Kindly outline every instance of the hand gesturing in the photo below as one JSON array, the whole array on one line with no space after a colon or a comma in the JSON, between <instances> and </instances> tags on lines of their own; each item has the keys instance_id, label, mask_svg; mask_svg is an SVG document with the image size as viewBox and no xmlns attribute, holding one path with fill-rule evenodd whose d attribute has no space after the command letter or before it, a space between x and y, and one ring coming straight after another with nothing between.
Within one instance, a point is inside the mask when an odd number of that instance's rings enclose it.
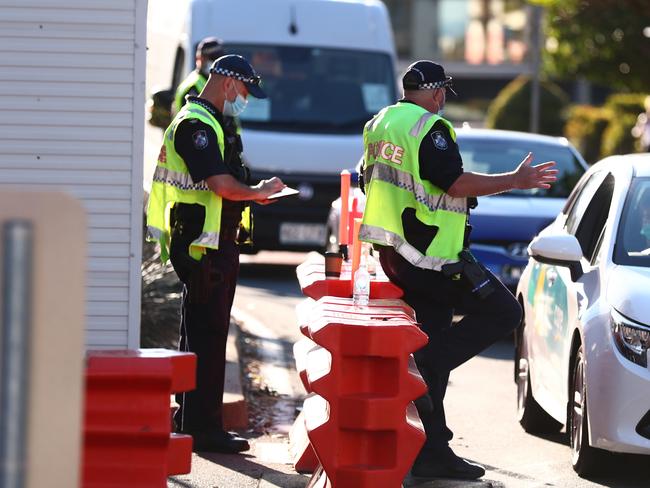
<instances>
[{"instance_id":1,"label":"hand gesturing","mask_svg":"<svg viewBox=\"0 0 650 488\"><path fill-rule=\"evenodd\" d=\"M519 189L528 189L539 188L546 189L550 188L551 184L557 180L558 169L554 169L556 161L549 161L533 166L531 164L533 157L532 153L528 153L514 173L514 188Z\"/></svg>"}]
</instances>

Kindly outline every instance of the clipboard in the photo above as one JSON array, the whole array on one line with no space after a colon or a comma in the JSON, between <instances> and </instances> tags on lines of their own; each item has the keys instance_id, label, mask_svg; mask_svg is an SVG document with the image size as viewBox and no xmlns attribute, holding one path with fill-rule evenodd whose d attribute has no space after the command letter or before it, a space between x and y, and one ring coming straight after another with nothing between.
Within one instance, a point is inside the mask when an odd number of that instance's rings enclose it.
<instances>
[{"instance_id":1,"label":"clipboard","mask_svg":"<svg viewBox=\"0 0 650 488\"><path fill-rule=\"evenodd\" d=\"M274 200L290 196L297 195L300 193L299 190L294 189L289 187L286 187L281 190L267 197L267 200Z\"/></svg>"}]
</instances>

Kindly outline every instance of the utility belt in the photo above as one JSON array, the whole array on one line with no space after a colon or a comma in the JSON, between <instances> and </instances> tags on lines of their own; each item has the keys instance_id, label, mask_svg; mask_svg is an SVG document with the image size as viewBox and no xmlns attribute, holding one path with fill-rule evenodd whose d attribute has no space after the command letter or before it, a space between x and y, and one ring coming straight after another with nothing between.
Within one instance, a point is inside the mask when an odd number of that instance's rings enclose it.
<instances>
[{"instance_id":1,"label":"utility belt","mask_svg":"<svg viewBox=\"0 0 650 488\"><path fill-rule=\"evenodd\" d=\"M445 277L456 279L465 279L470 286L472 293L474 293L481 299L488 297L494 290L494 286L484 268L475 258L471 253L469 249L464 249L458 254L459 262L447 264L441 267L441 271Z\"/></svg>"},{"instance_id":2,"label":"utility belt","mask_svg":"<svg viewBox=\"0 0 650 488\"><path fill-rule=\"evenodd\" d=\"M173 231L191 242L195 239L202 233L205 217L205 207L199 204L192 204L176 203L170 212L170 225ZM219 233L219 241L224 243L227 242L236 242L239 234L239 226L231 226L225 225L223 221Z\"/></svg>"},{"instance_id":3,"label":"utility belt","mask_svg":"<svg viewBox=\"0 0 650 488\"><path fill-rule=\"evenodd\" d=\"M469 249L472 226L467 222L465 229L462 251L458 254L459 262L447 264L441 267L441 271L444 276L454 279L465 279L471 287L473 293L477 294L480 299L484 299L494 291L494 287L487 274L484 268L471 253Z\"/></svg>"}]
</instances>

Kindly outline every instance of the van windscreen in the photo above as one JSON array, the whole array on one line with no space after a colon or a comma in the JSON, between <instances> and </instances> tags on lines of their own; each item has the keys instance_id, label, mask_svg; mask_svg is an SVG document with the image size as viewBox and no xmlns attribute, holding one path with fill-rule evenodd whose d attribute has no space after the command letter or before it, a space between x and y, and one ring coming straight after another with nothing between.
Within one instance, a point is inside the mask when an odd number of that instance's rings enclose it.
<instances>
[{"instance_id":1,"label":"van windscreen","mask_svg":"<svg viewBox=\"0 0 650 488\"><path fill-rule=\"evenodd\" d=\"M249 104L240 117L243 126L262 130L322 133L360 133L365 123L384 106L394 103L396 91L393 67L390 56L384 53L314 47L278 46L226 45L226 53L239 54L248 59L262 78L262 87L268 95L267 99L248 98Z\"/></svg>"}]
</instances>

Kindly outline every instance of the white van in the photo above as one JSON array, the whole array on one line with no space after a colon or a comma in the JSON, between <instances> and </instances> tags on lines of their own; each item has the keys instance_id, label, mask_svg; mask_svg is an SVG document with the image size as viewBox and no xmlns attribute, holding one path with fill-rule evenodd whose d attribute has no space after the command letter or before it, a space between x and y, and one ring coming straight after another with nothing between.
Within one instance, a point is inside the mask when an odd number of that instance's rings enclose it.
<instances>
[{"instance_id":1,"label":"white van","mask_svg":"<svg viewBox=\"0 0 650 488\"><path fill-rule=\"evenodd\" d=\"M217 36L224 40L226 52L244 55L261 75L268 99L260 100L250 97L248 107L241 117L244 156L255 180L277 175L288 185L300 189L300 196L285 199L268 206L253 205L255 250L266 249L305 250L324 249L326 241L326 222L330 204L339 194L340 170L353 168L363 150L362 131L364 125L379 109L395 101L395 49L388 13L383 3L376 0L193 0L189 4L185 33L177 48L173 81L175 85L194 68L194 54L197 43L204 37Z\"/></svg>"}]
</instances>

